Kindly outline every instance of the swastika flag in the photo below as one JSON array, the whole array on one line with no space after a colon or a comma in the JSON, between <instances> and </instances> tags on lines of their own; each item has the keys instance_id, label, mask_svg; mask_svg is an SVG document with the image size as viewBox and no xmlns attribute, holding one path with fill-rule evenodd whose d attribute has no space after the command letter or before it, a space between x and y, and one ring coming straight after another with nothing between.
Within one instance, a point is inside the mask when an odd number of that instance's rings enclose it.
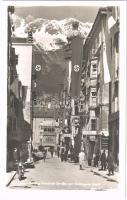
<instances>
[{"instance_id":1,"label":"swastika flag","mask_svg":"<svg viewBox=\"0 0 127 200\"><path fill-rule=\"evenodd\" d=\"M72 40L72 66L71 81L72 79L71 84L71 93L72 97L76 97L80 96L81 78L82 61L83 51L83 38L78 37L74 37Z\"/></svg>"}]
</instances>

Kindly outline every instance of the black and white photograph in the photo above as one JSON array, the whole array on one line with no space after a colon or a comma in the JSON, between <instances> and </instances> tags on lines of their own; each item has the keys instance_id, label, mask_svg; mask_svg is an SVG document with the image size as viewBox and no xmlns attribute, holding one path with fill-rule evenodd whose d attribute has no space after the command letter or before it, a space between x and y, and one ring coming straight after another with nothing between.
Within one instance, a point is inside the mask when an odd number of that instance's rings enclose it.
<instances>
[{"instance_id":1,"label":"black and white photograph","mask_svg":"<svg viewBox=\"0 0 127 200\"><path fill-rule=\"evenodd\" d=\"M6 188L13 191L18 189L29 190L37 190L92 191L118 191L120 180L120 115L120 93L119 80L121 67L120 62L120 45L121 9L120 5L101 4L93 5L80 5L76 6L65 4L61 6L56 1L56 6L40 4L36 5L29 2L25 7L25 3L20 4L8 3L6 11L7 27L7 120L6 147Z\"/></svg>"}]
</instances>

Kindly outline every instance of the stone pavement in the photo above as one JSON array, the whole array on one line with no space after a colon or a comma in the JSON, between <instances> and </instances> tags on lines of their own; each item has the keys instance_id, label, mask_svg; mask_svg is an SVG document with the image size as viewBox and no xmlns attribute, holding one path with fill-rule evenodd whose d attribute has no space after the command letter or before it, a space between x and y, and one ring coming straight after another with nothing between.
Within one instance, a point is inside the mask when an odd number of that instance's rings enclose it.
<instances>
[{"instance_id":1,"label":"stone pavement","mask_svg":"<svg viewBox=\"0 0 127 200\"><path fill-rule=\"evenodd\" d=\"M91 167L91 172L93 172L93 173L103 177L111 181L118 182L119 182L119 173L115 171L114 174L115 175L110 175L109 177L108 172L108 170L104 171L105 170L99 170L99 169L95 167Z\"/></svg>"},{"instance_id":2,"label":"stone pavement","mask_svg":"<svg viewBox=\"0 0 127 200\"><path fill-rule=\"evenodd\" d=\"M90 171L88 172L93 172L95 174L105 178L110 181L119 182L119 173L118 172L114 172L114 175L112 175L108 176L108 170L104 171L97 169L99 168L93 167L88 167L90 166L86 167L86 170ZM16 174L16 171L14 171L6 173L7 177L7 182L6 186L9 186L11 182L14 178ZM31 170L30 168L29 170ZM77 164L78 166L78 163Z\"/></svg>"}]
</instances>

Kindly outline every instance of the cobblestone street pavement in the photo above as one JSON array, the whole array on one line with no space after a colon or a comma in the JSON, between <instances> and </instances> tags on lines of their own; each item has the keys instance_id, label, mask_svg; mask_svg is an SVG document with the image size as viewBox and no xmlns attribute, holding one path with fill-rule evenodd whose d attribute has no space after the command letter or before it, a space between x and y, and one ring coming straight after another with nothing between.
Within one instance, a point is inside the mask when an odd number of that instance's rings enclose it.
<instances>
[{"instance_id":1,"label":"cobblestone street pavement","mask_svg":"<svg viewBox=\"0 0 127 200\"><path fill-rule=\"evenodd\" d=\"M74 163L65 162L61 162L57 157L52 158L48 157L45 162L42 160L35 164L35 168L31 169L26 169L25 174L25 176L23 180L19 181L16 174L14 179L11 183L9 187L12 188L31 188L46 189L55 190L59 189L72 190L102 190L113 189L117 189L118 183L106 180L106 179L100 176L96 175L95 176L93 172L91 172L91 168L87 168L84 170L79 170L79 165Z\"/></svg>"}]
</instances>

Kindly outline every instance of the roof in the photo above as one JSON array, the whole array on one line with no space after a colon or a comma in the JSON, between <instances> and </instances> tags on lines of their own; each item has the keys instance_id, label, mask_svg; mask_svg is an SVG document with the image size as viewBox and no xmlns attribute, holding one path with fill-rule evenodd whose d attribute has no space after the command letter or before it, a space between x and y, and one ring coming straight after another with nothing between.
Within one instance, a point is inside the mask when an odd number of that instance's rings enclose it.
<instances>
[{"instance_id":1,"label":"roof","mask_svg":"<svg viewBox=\"0 0 127 200\"><path fill-rule=\"evenodd\" d=\"M94 22L91 30L86 39L85 44L84 46L88 44L89 42L90 40L91 42L91 38L94 33L96 29L97 27L98 29L98 24L102 19L102 15L105 16L103 15L107 15L107 7L102 7L104 8L100 8L98 12Z\"/></svg>"}]
</instances>

